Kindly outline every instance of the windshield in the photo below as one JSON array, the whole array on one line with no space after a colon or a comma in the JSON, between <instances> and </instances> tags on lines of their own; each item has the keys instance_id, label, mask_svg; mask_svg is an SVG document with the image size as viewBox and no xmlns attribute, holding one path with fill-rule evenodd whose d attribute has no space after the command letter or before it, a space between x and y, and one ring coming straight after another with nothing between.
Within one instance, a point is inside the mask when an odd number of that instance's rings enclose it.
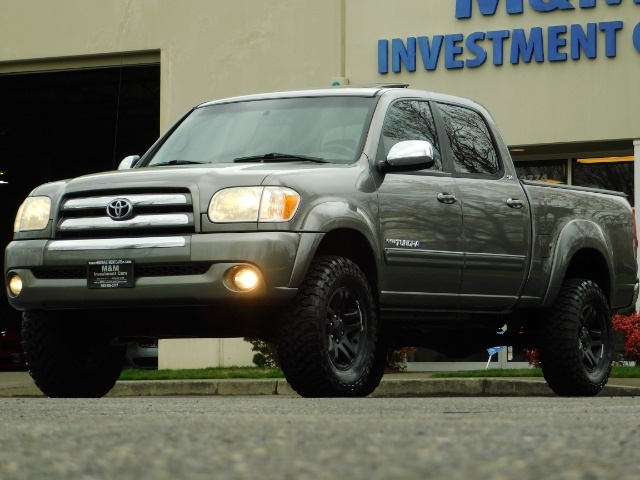
<instances>
[{"instance_id":1,"label":"windshield","mask_svg":"<svg viewBox=\"0 0 640 480\"><path fill-rule=\"evenodd\" d=\"M306 157L338 163L354 163L359 156L370 113L375 103L375 98L353 97L315 97L259 100L207 106L195 109L160 146L146 166L199 164L204 163L232 163L236 159L256 157L255 162L261 161L260 157L277 154L284 160L286 155L293 161L302 160Z\"/></svg>"}]
</instances>

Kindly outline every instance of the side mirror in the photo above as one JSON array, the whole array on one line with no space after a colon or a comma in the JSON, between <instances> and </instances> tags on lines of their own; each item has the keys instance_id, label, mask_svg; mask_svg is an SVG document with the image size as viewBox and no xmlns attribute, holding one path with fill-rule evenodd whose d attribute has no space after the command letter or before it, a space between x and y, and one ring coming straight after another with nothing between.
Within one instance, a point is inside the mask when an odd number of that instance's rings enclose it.
<instances>
[{"instance_id":1,"label":"side mirror","mask_svg":"<svg viewBox=\"0 0 640 480\"><path fill-rule=\"evenodd\" d=\"M140 156L136 155L132 155L124 158L120 163L117 170L121 170L130 169L134 167L140 159Z\"/></svg>"},{"instance_id":2,"label":"side mirror","mask_svg":"<svg viewBox=\"0 0 640 480\"><path fill-rule=\"evenodd\" d=\"M409 171L425 169L433 166L435 162L433 145L430 142L421 140L409 140L407 141L402 141L394 145L390 150L382 166L382 171Z\"/></svg>"}]
</instances>

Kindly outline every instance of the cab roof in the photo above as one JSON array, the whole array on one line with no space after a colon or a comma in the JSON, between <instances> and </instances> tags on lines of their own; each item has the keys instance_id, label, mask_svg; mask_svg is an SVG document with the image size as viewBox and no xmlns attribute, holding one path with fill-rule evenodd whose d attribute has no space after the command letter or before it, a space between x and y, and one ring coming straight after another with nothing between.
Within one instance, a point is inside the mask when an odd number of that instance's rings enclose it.
<instances>
[{"instance_id":1,"label":"cab roof","mask_svg":"<svg viewBox=\"0 0 640 480\"><path fill-rule=\"evenodd\" d=\"M377 84L358 86L354 85L325 87L312 89L297 90L276 92L245 95L206 102L197 106L200 107L224 103L230 103L257 100L285 98L314 97L330 96L332 97L341 96L350 96L373 97L380 95L390 89L402 89L408 87L408 84Z\"/></svg>"}]
</instances>

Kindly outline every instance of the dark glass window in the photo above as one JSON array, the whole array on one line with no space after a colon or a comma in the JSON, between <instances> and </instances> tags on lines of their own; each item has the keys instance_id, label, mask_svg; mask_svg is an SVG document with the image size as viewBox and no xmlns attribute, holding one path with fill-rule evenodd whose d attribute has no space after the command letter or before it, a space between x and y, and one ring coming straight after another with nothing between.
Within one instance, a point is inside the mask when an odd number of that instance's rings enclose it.
<instances>
[{"instance_id":1,"label":"dark glass window","mask_svg":"<svg viewBox=\"0 0 640 480\"><path fill-rule=\"evenodd\" d=\"M482 117L478 112L467 108L446 104L439 104L444 120L447 135L449 139L455 171L459 173L480 174L494 175L500 170L498 158L489 130Z\"/></svg>"},{"instance_id":2,"label":"dark glass window","mask_svg":"<svg viewBox=\"0 0 640 480\"><path fill-rule=\"evenodd\" d=\"M595 188L607 189L625 193L632 206L634 203L634 165L633 161L610 161L606 159L578 159L573 161L573 167L572 171L573 175L572 181L573 185Z\"/></svg>"},{"instance_id":3,"label":"dark glass window","mask_svg":"<svg viewBox=\"0 0 640 480\"><path fill-rule=\"evenodd\" d=\"M548 160L546 161L537 161L515 162L515 167L517 172L518 178L522 180L537 181L561 184L567 184L567 160Z\"/></svg>"},{"instance_id":4,"label":"dark glass window","mask_svg":"<svg viewBox=\"0 0 640 480\"><path fill-rule=\"evenodd\" d=\"M393 104L389 109L384 123L381 140L384 150L385 157L393 146L400 141L411 140L423 140L428 141L434 146L434 155L435 165L430 169L437 170L442 170L442 164L440 150L437 138L435 122L428 102L410 100L412 101L399 101Z\"/></svg>"}]
</instances>

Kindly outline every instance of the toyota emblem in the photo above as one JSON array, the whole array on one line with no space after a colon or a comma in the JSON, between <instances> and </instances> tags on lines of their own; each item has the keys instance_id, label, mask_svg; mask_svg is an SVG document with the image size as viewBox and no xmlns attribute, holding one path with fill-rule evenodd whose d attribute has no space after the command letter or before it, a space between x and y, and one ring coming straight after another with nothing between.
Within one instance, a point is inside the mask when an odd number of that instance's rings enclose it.
<instances>
[{"instance_id":1,"label":"toyota emblem","mask_svg":"<svg viewBox=\"0 0 640 480\"><path fill-rule=\"evenodd\" d=\"M133 205L131 201L127 199L122 198L118 198L108 203L106 210L107 213L112 220L120 221L130 219L133 215Z\"/></svg>"}]
</instances>

